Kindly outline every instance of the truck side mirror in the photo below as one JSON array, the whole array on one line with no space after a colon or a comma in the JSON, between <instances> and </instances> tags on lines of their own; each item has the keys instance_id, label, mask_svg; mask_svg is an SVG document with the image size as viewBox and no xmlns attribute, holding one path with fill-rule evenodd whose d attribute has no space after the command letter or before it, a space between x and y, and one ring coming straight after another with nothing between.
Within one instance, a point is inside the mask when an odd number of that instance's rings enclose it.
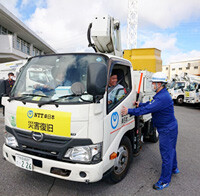
<instances>
[{"instance_id":1,"label":"truck side mirror","mask_svg":"<svg viewBox=\"0 0 200 196\"><path fill-rule=\"evenodd\" d=\"M107 82L107 66L105 64L101 63L92 63L88 65L87 76L87 92L92 95L95 96L100 95L104 95Z\"/></svg>"}]
</instances>

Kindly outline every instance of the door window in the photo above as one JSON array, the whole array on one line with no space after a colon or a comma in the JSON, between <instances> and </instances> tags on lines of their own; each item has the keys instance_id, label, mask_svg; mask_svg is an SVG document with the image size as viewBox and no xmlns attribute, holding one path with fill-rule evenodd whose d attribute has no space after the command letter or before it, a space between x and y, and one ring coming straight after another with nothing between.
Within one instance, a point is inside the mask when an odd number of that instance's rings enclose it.
<instances>
[{"instance_id":1,"label":"door window","mask_svg":"<svg viewBox=\"0 0 200 196\"><path fill-rule=\"evenodd\" d=\"M107 91L108 91L107 101L108 109L108 113L112 110L121 102L122 102L129 93L131 90L131 80L130 67L123 65L115 65L112 70L110 75L108 87Z\"/></svg>"}]
</instances>

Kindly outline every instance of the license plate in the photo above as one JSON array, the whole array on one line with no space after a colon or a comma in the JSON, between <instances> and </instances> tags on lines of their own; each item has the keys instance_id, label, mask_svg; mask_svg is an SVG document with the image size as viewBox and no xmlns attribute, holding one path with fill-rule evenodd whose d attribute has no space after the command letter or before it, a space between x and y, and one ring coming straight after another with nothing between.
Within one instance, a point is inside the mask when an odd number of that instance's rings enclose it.
<instances>
[{"instance_id":1,"label":"license plate","mask_svg":"<svg viewBox=\"0 0 200 196\"><path fill-rule=\"evenodd\" d=\"M190 96L189 92L185 92L185 96L188 97Z\"/></svg>"},{"instance_id":2,"label":"license plate","mask_svg":"<svg viewBox=\"0 0 200 196\"><path fill-rule=\"evenodd\" d=\"M30 158L19 155L16 155L16 166L17 166L24 169L31 171L32 171L32 159Z\"/></svg>"}]
</instances>

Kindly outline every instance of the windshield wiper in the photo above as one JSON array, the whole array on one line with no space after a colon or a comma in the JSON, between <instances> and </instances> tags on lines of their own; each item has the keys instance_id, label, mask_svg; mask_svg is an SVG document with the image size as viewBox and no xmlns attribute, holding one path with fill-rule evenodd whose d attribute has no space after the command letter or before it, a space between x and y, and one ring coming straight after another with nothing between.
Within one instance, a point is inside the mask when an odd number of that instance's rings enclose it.
<instances>
[{"instance_id":1,"label":"windshield wiper","mask_svg":"<svg viewBox=\"0 0 200 196\"><path fill-rule=\"evenodd\" d=\"M42 105L54 103L59 100L63 98L71 97L75 97L77 95L74 94L70 94L72 95L65 95L53 100L48 101L44 102L38 104L38 107L41 107ZM58 107L57 103L56 105L55 103L56 107Z\"/></svg>"},{"instance_id":2,"label":"windshield wiper","mask_svg":"<svg viewBox=\"0 0 200 196\"><path fill-rule=\"evenodd\" d=\"M88 95L88 93L83 93L85 94L77 95L76 94L66 95L62 96L56 99L45 102L39 103L38 106L39 107L43 106L42 105L54 103L57 101L59 101L61 99L71 97L81 97L79 98L83 101L87 102L92 103L92 101L85 100L81 98L82 95ZM56 107L58 107L58 104L55 104Z\"/></svg>"},{"instance_id":3,"label":"windshield wiper","mask_svg":"<svg viewBox=\"0 0 200 196\"><path fill-rule=\"evenodd\" d=\"M49 97L45 95L33 94L23 94L21 95L25 95L27 96L14 97L10 97L8 100L9 102L13 100L19 100L20 101L25 99L30 96L34 96L45 97Z\"/></svg>"},{"instance_id":4,"label":"windshield wiper","mask_svg":"<svg viewBox=\"0 0 200 196\"><path fill-rule=\"evenodd\" d=\"M26 93L28 94L23 94L21 95L32 96L36 96L43 97L47 97L49 96L38 94L33 94L29 93L31 94Z\"/></svg>"},{"instance_id":5,"label":"windshield wiper","mask_svg":"<svg viewBox=\"0 0 200 196\"><path fill-rule=\"evenodd\" d=\"M20 101L28 97L11 97L7 100L10 102L13 100L19 100Z\"/></svg>"}]
</instances>

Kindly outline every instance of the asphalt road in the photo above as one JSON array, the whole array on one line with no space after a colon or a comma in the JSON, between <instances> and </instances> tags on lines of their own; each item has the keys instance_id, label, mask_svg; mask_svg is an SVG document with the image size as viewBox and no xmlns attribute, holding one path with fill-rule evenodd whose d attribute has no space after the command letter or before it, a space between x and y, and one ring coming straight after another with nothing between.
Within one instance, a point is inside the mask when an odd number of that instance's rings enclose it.
<instances>
[{"instance_id":1,"label":"asphalt road","mask_svg":"<svg viewBox=\"0 0 200 196\"><path fill-rule=\"evenodd\" d=\"M66 181L36 173L23 170L7 162L0 158L0 195L13 196L37 196L44 196L46 195L51 196L70 195L74 196L79 195L83 196L86 195L122 195L124 196L129 195L146 196L163 195L190 196L200 196L200 151L199 153L200 145L200 108L187 106L175 106L175 113L179 126L179 133L177 147L177 153L180 172L178 175L173 176L169 187L161 191L152 190L153 183L157 182L160 174L161 164L161 160L159 152L158 143L155 144L149 143L144 144L141 152L139 156L133 159L129 172L125 179L119 183L114 185L107 184L106 182L102 181L96 183L88 184ZM4 141L3 134L4 123L3 120L2 111L0 108L0 150L2 153L2 146Z\"/></svg>"}]
</instances>

